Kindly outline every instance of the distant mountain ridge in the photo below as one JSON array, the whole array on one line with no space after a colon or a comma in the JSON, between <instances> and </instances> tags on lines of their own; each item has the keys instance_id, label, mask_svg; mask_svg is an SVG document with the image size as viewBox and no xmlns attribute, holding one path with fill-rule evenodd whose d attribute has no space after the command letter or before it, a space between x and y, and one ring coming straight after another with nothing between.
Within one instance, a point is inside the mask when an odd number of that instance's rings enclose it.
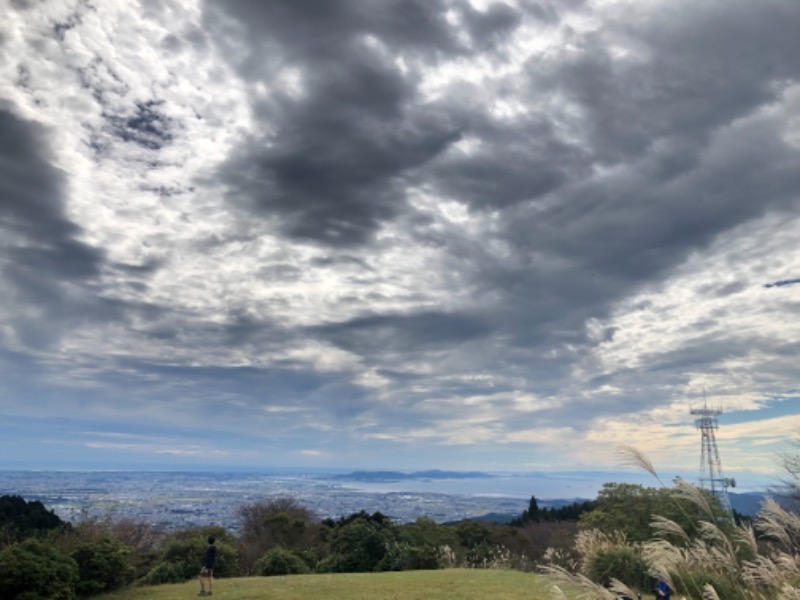
<instances>
[{"instance_id":1,"label":"distant mountain ridge","mask_svg":"<svg viewBox=\"0 0 800 600\"><path fill-rule=\"evenodd\" d=\"M766 493L760 492L734 493L730 492L728 494L732 508L740 514L752 517L756 516L760 509L761 505L770 495Z\"/></svg>"}]
</instances>

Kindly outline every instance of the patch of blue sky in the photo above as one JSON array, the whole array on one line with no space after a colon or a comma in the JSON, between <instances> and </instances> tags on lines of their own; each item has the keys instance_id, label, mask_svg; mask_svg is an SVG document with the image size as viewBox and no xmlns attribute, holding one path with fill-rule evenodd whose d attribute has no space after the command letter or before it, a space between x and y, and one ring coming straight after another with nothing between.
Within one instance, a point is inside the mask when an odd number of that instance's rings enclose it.
<instances>
[{"instance_id":1,"label":"patch of blue sky","mask_svg":"<svg viewBox=\"0 0 800 600\"><path fill-rule=\"evenodd\" d=\"M750 410L741 410L728 412L724 411L718 418L719 424L735 424L800 415L800 394L795 395L785 396L771 398L762 403L756 411Z\"/></svg>"}]
</instances>

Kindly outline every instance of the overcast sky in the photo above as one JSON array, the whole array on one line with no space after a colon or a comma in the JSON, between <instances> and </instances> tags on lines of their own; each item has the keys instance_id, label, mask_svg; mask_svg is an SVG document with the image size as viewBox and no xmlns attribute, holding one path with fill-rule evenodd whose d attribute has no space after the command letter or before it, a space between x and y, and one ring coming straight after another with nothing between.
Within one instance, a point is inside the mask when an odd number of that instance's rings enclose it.
<instances>
[{"instance_id":1,"label":"overcast sky","mask_svg":"<svg viewBox=\"0 0 800 600\"><path fill-rule=\"evenodd\" d=\"M707 403L723 410L717 435L724 469L741 477L776 472L776 454L800 427L800 9L798 0L508 0L129 0L0 0L0 467L260 466L522 470L610 468L618 464L615 446L628 443L645 452L660 470L698 470L701 445L689 411Z\"/></svg>"}]
</instances>

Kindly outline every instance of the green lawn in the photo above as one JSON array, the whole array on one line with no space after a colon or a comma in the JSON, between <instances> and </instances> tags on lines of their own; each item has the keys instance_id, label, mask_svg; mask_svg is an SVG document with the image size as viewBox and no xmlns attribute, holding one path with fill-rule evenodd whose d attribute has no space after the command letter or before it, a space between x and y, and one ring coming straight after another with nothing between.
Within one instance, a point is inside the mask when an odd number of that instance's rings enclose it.
<instances>
[{"instance_id":1,"label":"green lawn","mask_svg":"<svg viewBox=\"0 0 800 600\"><path fill-rule=\"evenodd\" d=\"M550 600L553 596L551 590L553 581L545 576L515 571L451 569L447 570L380 573L368 574L327 574L277 577L254 577L216 580L213 598L220 600L385 600ZM136 588L102 596L102 600L166 600L195 598L199 587L196 581L181 584Z\"/></svg>"}]
</instances>

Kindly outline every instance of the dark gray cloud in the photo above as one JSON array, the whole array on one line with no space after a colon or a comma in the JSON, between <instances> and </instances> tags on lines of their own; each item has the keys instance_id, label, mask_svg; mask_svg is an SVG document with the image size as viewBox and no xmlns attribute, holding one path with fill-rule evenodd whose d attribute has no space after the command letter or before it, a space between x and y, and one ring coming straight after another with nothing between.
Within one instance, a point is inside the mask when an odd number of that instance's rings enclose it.
<instances>
[{"instance_id":1,"label":"dark gray cloud","mask_svg":"<svg viewBox=\"0 0 800 600\"><path fill-rule=\"evenodd\" d=\"M328 3L322 8L301 3L242 2L206 2L207 24L219 13L233 18L244 33L245 44L218 35L245 81L265 83L272 91L268 100L253 98L253 108L264 132L252 136L234 151L219 173L240 199L289 238L336 246L363 246L387 222L403 215L422 243L447 250L446 267L459 274L467 293L494 297L491 308L460 314L443 312L358 317L316 329L313 333L363 357L384 351L421 351L428 339L465 348L467 340L504 339L495 360L511 371L537 360L538 385L563 377L575 360L603 339L591 341L584 326L588 319L606 317L613 304L651 282L661 280L693 252L707 247L721 234L773 210L791 211L797 208L797 151L782 140L777 123L757 115L800 76L800 40L795 34L800 14L788 1L757 8L749 3L669 6L630 23L624 14L605 13L596 30L569 32L565 46L529 61L521 76L490 89L462 82L452 84L435 102L423 104L419 89L422 71L452 57L505 56L507 39L524 23L545 22L554 27L581 3L572 6L526 3L519 10L497 3L483 12L458 4L459 26L447 21L445 3ZM509 251L501 259L461 238L459 233L431 229L429 221L412 216L404 195L413 186L427 186L467 207L475 215L493 215L496 225L487 239L503 244ZM531 105L526 115L500 117L490 109L496 99ZM283 89L274 79L285 68L297 69L298 90ZM460 140L477 142L471 152L450 152ZM458 342L440 334L455 329L466 332ZM574 348L548 359L548 349Z\"/></svg>"},{"instance_id":2,"label":"dark gray cloud","mask_svg":"<svg viewBox=\"0 0 800 600\"><path fill-rule=\"evenodd\" d=\"M477 128L463 131L489 141L487 152L461 161L453 161L436 171L440 189L480 210L518 204L501 215L506 227L497 236L512 247L516 259L510 266L468 255L485 290L504 290L506 323L520 334L531 326L531 335L542 334L541 328L578 333L585 318L605 315L605 307L649 281L659 280L692 252L708 246L717 236L770 210L793 211L798 207L797 149L785 143L777 122L759 121L754 113L779 97L788 80L798 80L799 39L792 34L800 14L787 3L775 3L767 10L737 2L734 6L660 12L639 29L611 22L608 31L578 36L571 52L529 65L531 101L559 92L581 118L581 129L590 136L579 143L562 138L546 114L536 114L534 129L529 118L515 123L521 133L496 128L492 137ZM604 35L633 39L634 58L614 58ZM603 177L587 177L591 167L623 162L626 166ZM737 123L752 116L755 122L745 126ZM524 336L525 345L536 341Z\"/></svg>"},{"instance_id":3,"label":"dark gray cloud","mask_svg":"<svg viewBox=\"0 0 800 600\"><path fill-rule=\"evenodd\" d=\"M571 182L582 179L590 173L591 158L585 148L559 134L554 120L544 112L512 119L495 118L488 114L484 94L477 86L459 86L453 91L454 99L450 111L464 137L479 141L479 148L466 156L456 157L450 156L431 165L431 180L442 194L467 204L474 209L500 209L523 202L537 200Z\"/></svg>"},{"instance_id":4,"label":"dark gray cloud","mask_svg":"<svg viewBox=\"0 0 800 600\"><path fill-rule=\"evenodd\" d=\"M792 58L800 52L800 42L794 32L800 24L800 15L790 1L772 2L764 7L738 1L725 5L712 1L696 8L680 1L655 12L632 25L625 14L616 15L605 22L602 30L574 37L572 47L554 54L545 62L531 61L528 69L532 94L559 91L581 108L581 117L597 160L605 164L625 160L656 147L659 140L692 141L701 145L710 134L776 99L789 81L797 79L800 67ZM621 57L615 53L620 44L629 53Z\"/></svg>"},{"instance_id":5,"label":"dark gray cloud","mask_svg":"<svg viewBox=\"0 0 800 600\"><path fill-rule=\"evenodd\" d=\"M384 92L384 99L399 105L403 93L381 74L367 67L344 85L353 92L343 105L327 104L341 80L336 76L307 103L279 110L278 115L288 123L279 126L273 148L265 147L264 139L256 139L243 149L243 154L229 162L224 171L225 180L236 190L247 195L257 209L263 210L270 219L277 219L279 227L287 236L337 246L345 246L367 242L382 223L404 210L403 179L458 138L458 134L433 112L422 110L407 117L398 105L386 115L378 114L388 106L369 107Z\"/></svg>"},{"instance_id":6,"label":"dark gray cloud","mask_svg":"<svg viewBox=\"0 0 800 600\"><path fill-rule=\"evenodd\" d=\"M394 315L386 314L361 317L345 322L317 327L312 330L314 334L335 342L340 347L355 351L361 356L374 357L383 352L418 353L422 355L432 350L446 348L477 338L481 338L489 332L488 324L480 316L430 312L408 315Z\"/></svg>"},{"instance_id":7,"label":"dark gray cloud","mask_svg":"<svg viewBox=\"0 0 800 600\"><path fill-rule=\"evenodd\" d=\"M23 271L40 274L41 278L74 279L85 280L98 276L103 254L79 240L81 229L65 215L64 204L65 174L50 163L48 146L43 128L35 123L19 118L9 108L0 108L0 227L8 263L7 268L13 273Z\"/></svg>"},{"instance_id":8,"label":"dark gray cloud","mask_svg":"<svg viewBox=\"0 0 800 600\"><path fill-rule=\"evenodd\" d=\"M254 136L234 153L221 172L226 182L289 237L335 246L361 245L369 241L382 224L406 210L405 194L417 171L462 137L457 126L445 108L419 100L417 63L435 60L436 55L459 54L470 50L458 41L457 30L445 21L445 4L413 2L367 3L329 2L322 8L316 4L281 2L207 2L209 12L222 11L239 19L249 43L244 52L231 50L231 56L244 56L236 66L248 81L264 81L274 93L269 101L256 101L255 109L270 133ZM480 17L470 14L475 36L485 41L516 24L513 10L500 8ZM301 91L287 93L274 83L281 68L294 68L299 74ZM370 45L368 36L372 36L387 48L387 54ZM409 62L405 73L393 58L403 55Z\"/></svg>"},{"instance_id":9,"label":"dark gray cloud","mask_svg":"<svg viewBox=\"0 0 800 600\"><path fill-rule=\"evenodd\" d=\"M284 1L265 3L252 0L235 0L228 2L208 0L205 5L212 18L217 9L239 20L246 28L252 51L258 52L266 47L271 49L277 43L280 55L294 61L296 57L312 62L319 60L326 61L332 58L331 53L338 54L346 51L358 37L370 35L387 44L394 50L404 50L424 56L432 52L447 54L460 53L467 50L458 38L458 31L448 23L445 14L449 5L441 0L426 2L419 0L393 0L389 2L375 3L364 0L353 2L337 0L320 5L312 0L293 2ZM243 67L258 70L264 59L253 53L245 57ZM504 18L490 18L482 30L495 32Z\"/></svg>"},{"instance_id":10,"label":"dark gray cloud","mask_svg":"<svg viewBox=\"0 0 800 600\"><path fill-rule=\"evenodd\" d=\"M490 238L511 250L500 259L478 247L464 247L456 234L430 233L423 221L418 239L450 250L447 266L462 276L471 295L494 298L490 309L470 315L424 314L422 330L433 339L445 340L438 332L456 321L466 336L445 343L459 359L437 363L442 370L467 371L481 364L509 376L520 375L527 388L541 394L561 392L575 365L609 337L591 337L584 324L591 318L606 318L614 305L649 283L661 281L692 254L709 247L719 236L772 210L790 214L798 209L800 154L781 136L780 123L758 113L779 98L787 82L800 79L798 37L791 34L800 12L778 2L764 10L737 2L730 15L725 7L654 15L639 31L612 20L605 35L620 36L641 53L633 58L615 56L598 32L575 38L577 50L528 67L530 100L559 93L581 118L573 127L588 136L577 140L556 125L556 116L543 109L515 120L495 119L479 106L480 91L459 85L459 95L440 103L464 138L480 140L479 151L461 158L450 155L427 162L421 176L446 196L467 204L477 214L494 210L497 226ZM356 319L325 330L326 338L362 356L408 352L437 361L435 347L427 355L424 338L406 346L405 341L416 332L416 315L408 315L388 332L381 318ZM686 379L689 365L712 370L729 348L746 348L725 339L681 352L674 359L647 359L675 383ZM599 177L594 169L616 164L624 166ZM744 284L725 285L720 294L737 293ZM664 396L655 394L639 402L659 404ZM616 408L621 415L630 409L631 398ZM613 402L596 409L614 412Z\"/></svg>"},{"instance_id":11,"label":"dark gray cloud","mask_svg":"<svg viewBox=\"0 0 800 600\"><path fill-rule=\"evenodd\" d=\"M472 43L471 48L483 50L495 44L504 45L505 37L520 25L522 18L521 13L514 8L504 3L495 3L491 5L483 12L476 10L466 3L459 6L466 24L467 30Z\"/></svg>"},{"instance_id":12,"label":"dark gray cloud","mask_svg":"<svg viewBox=\"0 0 800 600\"><path fill-rule=\"evenodd\" d=\"M791 279L781 280L775 282L764 284L763 288L783 287L800 284L800 278L795 279Z\"/></svg>"},{"instance_id":13,"label":"dark gray cloud","mask_svg":"<svg viewBox=\"0 0 800 600\"><path fill-rule=\"evenodd\" d=\"M86 317L89 313L78 290L92 285L99 277L104 261L104 253L80 240L82 229L65 214L65 195L66 175L51 163L47 134L42 126L19 117L7 106L0 109L0 257L6 309L16 316L11 322L19 340L36 347L46 344L57 334L64 320ZM95 316L109 312L98 305Z\"/></svg>"}]
</instances>

